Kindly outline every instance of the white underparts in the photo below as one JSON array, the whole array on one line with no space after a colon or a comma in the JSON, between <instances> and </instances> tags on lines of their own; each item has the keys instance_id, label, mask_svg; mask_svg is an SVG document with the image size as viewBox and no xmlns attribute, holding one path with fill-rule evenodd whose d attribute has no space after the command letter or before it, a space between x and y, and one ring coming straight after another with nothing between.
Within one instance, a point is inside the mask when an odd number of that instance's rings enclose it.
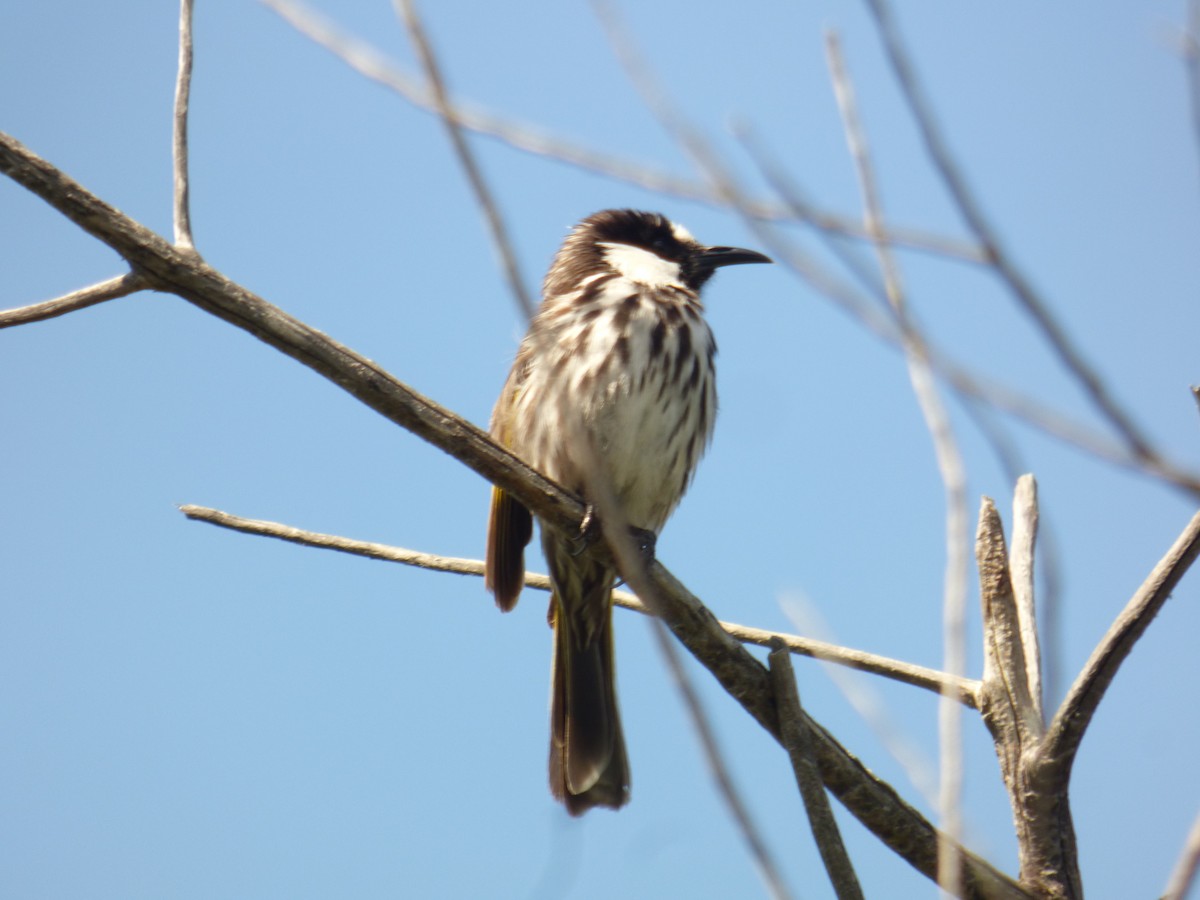
<instances>
[{"instance_id":1,"label":"white underparts","mask_svg":"<svg viewBox=\"0 0 1200 900\"><path fill-rule=\"evenodd\" d=\"M628 244L609 242L602 242L599 246L603 249L606 261L616 271L632 281L651 287L674 285L681 285L679 264L661 257L651 251Z\"/></svg>"}]
</instances>

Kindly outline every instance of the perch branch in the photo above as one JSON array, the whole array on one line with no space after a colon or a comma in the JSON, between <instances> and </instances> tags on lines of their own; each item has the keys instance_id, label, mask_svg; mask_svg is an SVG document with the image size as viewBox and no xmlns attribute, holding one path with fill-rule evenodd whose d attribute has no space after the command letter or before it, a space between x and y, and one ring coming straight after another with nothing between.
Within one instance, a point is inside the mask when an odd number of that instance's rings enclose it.
<instances>
[{"instance_id":1,"label":"perch branch","mask_svg":"<svg viewBox=\"0 0 1200 900\"><path fill-rule=\"evenodd\" d=\"M0 133L0 171L36 194L78 226L119 253L158 288L170 292L254 336L324 376L375 411L447 453L521 501L539 519L575 535L584 514L583 504L492 441L484 432L411 390L377 365L282 311L230 280L193 254L186 254L102 200L6 134ZM649 576L664 604L663 621L750 715L778 740L778 722L766 668L719 626L711 612L658 562L649 567ZM938 839L937 830L885 783L869 772L819 725L809 720L824 782L857 818L900 856L928 877L935 877ZM963 897L1028 897L1020 886L985 861L962 850L966 872Z\"/></svg>"},{"instance_id":2,"label":"perch branch","mask_svg":"<svg viewBox=\"0 0 1200 900\"><path fill-rule=\"evenodd\" d=\"M570 434L568 441L579 453L579 463L584 476L583 492L594 506L603 535L622 580L642 599L653 617L652 626L658 646L684 702L718 792L746 846L770 896L775 900L791 900L778 866L732 777L702 703L663 624L669 603L649 574L646 554L634 541L628 519L602 461L599 449L580 416L565 423Z\"/></svg>"}]
</instances>

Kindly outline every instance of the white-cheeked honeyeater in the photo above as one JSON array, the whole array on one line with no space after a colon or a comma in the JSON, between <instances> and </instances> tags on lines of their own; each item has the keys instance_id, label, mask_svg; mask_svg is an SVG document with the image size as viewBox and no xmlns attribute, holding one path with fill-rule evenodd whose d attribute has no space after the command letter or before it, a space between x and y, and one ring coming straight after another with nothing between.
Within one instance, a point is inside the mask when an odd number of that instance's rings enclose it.
<instances>
[{"instance_id":1,"label":"white-cheeked honeyeater","mask_svg":"<svg viewBox=\"0 0 1200 900\"><path fill-rule=\"evenodd\" d=\"M730 247L701 245L687 230L658 214L627 210L604 210L583 220L568 234L544 281L542 303L522 343L490 421L491 436L536 469L589 503L589 485L603 485L629 527L657 534L682 497L711 438L717 409L714 362L716 343L703 315L700 291L719 266L772 261L758 252ZM611 594L617 572L581 551L579 540L543 527L542 542L553 586L549 617L554 632L549 765L551 790L573 816L596 806L619 808L629 800L630 774L615 694ZM501 610L513 609L524 582L524 550L532 534L532 515L516 499L495 487L492 496L486 555L486 583Z\"/></svg>"}]
</instances>

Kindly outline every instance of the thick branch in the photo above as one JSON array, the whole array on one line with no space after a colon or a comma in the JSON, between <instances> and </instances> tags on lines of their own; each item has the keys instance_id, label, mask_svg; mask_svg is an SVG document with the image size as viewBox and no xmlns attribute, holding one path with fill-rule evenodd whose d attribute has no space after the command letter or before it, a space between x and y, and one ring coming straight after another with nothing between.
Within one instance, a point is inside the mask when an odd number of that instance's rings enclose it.
<instances>
[{"instance_id":1,"label":"thick branch","mask_svg":"<svg viewBox=\"0 0 1200 900\"><path fill-rule=\"evenodd\" d=\"M581 503L490 440L484 432L411 390L373 363L259 298L190 254L186 254L98 198L7 135L0 133L0 170L33 192L89 233L110 246L159 287L244 330L331 380L369 407L451 455L522 501L534 514L552 526L576 533L584 511ZM735 699L778 740L778 722L766 668L719 626L713 614L662 566L655 562L648 570L657 596L663 599L662 620ZM823 780L848 809L901 857L932 879L936 870L938 831L885 783L876 778L815 722L809 719ZM979 858L964 852L964 897L1028 897L1016 883Z\"/></svg>"},{"instance_id":2,"label":"thick branch","mask_svg":"<svg viewBox=\"0 0 1200 900\"><path fill-rule=\"evenodd\" d=\"M1030 694L1021 627L1000 518L991 500L985 497L980 514L976 550L978 562L985 640L985 659L981 711L992 737L1013 813L1022 882L1041 896L1063 900L1083 897L1077 849L1069 805L1069 783L1044 766L1042 717Z\"/></svg>"}]
</instances>

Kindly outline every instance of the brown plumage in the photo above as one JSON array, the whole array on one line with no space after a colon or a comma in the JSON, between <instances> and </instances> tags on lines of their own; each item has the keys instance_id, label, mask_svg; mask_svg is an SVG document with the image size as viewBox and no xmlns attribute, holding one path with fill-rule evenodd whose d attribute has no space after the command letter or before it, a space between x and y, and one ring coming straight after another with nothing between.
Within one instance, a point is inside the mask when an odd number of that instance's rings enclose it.
<instances>
[{"instance_id":1,"label":"brown plumage","mask_svg":"<svg viewBox=\"0 0 1200 900\"><path fill-rule=\"evenodd\" d=\"M754 251L699 245L686 230L657 214L610 209L583 220L568 236L545 279L542 304L523 342L492 416L491 435L557 483L587 499L588 484L603 484L612 493L627 525L657 533L686 490L712 432L716 411L715 342L705 321L699 290L719 265L770 261ZM574 816L594 806L617 808L628 802L630 776L615 690L611 592L617 573L580 551L579 539L542 528L542 544L553 586L549 616L554 632L549 780L552 792ZM487 540L486 583L501 610L513 609L524 581L524 549L533 533L531 513L514 498L494 487Z\"/></svg>"}]
</instances>

